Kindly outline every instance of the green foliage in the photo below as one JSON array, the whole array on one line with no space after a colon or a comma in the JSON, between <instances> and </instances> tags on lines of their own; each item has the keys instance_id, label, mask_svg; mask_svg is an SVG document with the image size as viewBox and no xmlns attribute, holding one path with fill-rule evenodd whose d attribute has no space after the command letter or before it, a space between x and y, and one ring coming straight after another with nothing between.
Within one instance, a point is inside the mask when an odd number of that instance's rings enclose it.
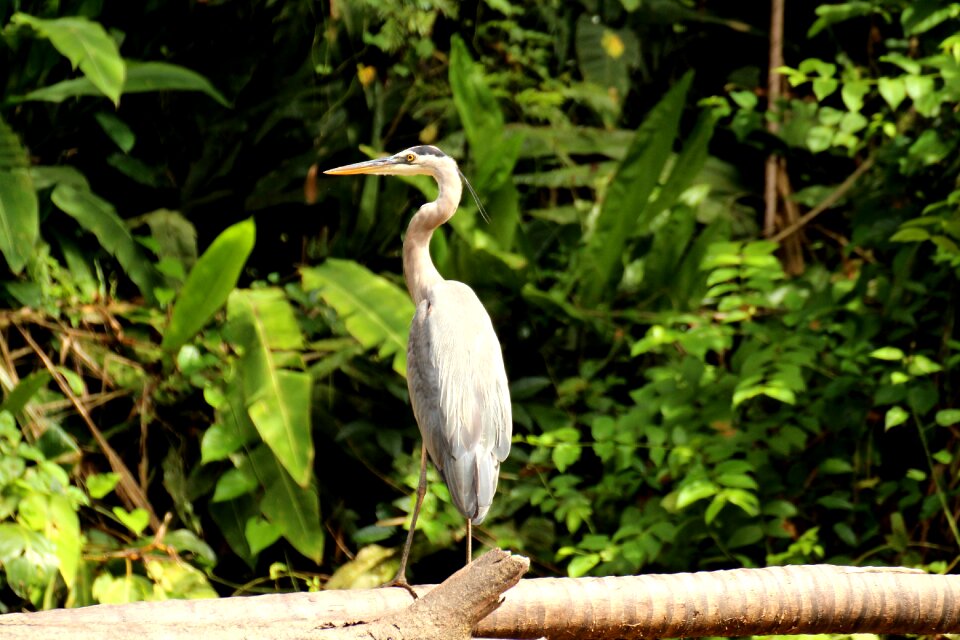
<instances>
[{"instance_id":1,"label":"green foliage","mask_svg":"<svg viewBox=\"0 0 960 640\"><path fill-rule=\"evenodd\" d=\"M618 281L622 272L622 260L629 237L637 232L644 232L657 211L647 211L647 205L667 160L678 131L680 115L693 74L688 73L655 107L638 130L606 193L598 216L587 238L580 282L580 295L585 305L595 305Z\"/></svg>"},{"instance_id":2,"label":"green foliage","mask_svg":"<svg viewBox=\"0 0 960 640\"><path fill-rule=\"evenodd\" d=\"M279 289L269 289L232 292L228 301L228 334L231 340L243 352L237 364L246 410L256 429L282 465L301 487L308 484L312 474L313 449L310 428L310 377L302 371L298 352L303 348L302 338L292 309Z\"/></svg>"},{"instance_id":3,"label":"green foliage","mask_svg":"<svg viewBox=\"0 0 960 640\"><path fill-rule=\"evenodd\" d=\"M376 348L380 358L392 358L393 368L399 375L406 376L407 337L409 325L414 312L413 305L406 292L396 285L370 272L354 262L334 259L329 259L319 266L301 269L304 291L315 292L329 305L334 308L345 323L346 330L366 349Z\"/></svg>"},{"instance_id":4,"label":"green foliage","mask_svg":"<svg viewBox=\"0 0 960 640\"><path fill-rule=\"evenodd\" d=\"M779 104L765 105L766 61L766 21L739 7L690 9L686 3L481 3L464 16L456 3L381 0L323 6L295 0L236 7L225 26L218 3L116 7L97 2L21 3L0 13L0 249L6 264L0 288L0 493L0 605L11 609L216 595L211 585L319 586L370 584L393 573L416 482L419 444L403 378L412 304L402 285L400 242L408 216L437 190L429 178L320 179L316 170L416 144L436 144L458 160L489 216L487 223L468 196L457 215L435 234L432 253L441 273L475 288L498 328L511 381L516 440L480 538L530 555L539 572L578 575L674 571L795 562L888 563L948 571L957 559L958 324L960 127L955 112L960 45L953 4L860 1L816 5L786 25L785 94ZM434 469L413 553L415 577L441 577L442 550L462 542L463 523ZM762 235L765 159L781 158L781 214L822 213L774 241Z\"/></svg>"},{"instance_id":5,"label":"green foliage","mask_svg":"<svg viewBox=\"0 0 960 640\"><path fill-rule=\"evenodd\" d=\"M16 274L20 273L26 265L35 245L39 228L37 195L29 172L27 154L16 135L0 117L0 249L11 271Z\"/></svg>"},{"instance_id":6,"label":"green foliage","mask_svg":"<svg viewBox=\"0 0 960 640\"><path fill-rule=\"evenodd\" d=\"M173 307L169 325L164 334L162 345L167 351L175 351L194 336L226 302L230 293L236 286L242 270L253 248L255 239L255 227L252 219L234 225L223 231L204 253L193 267L185 282Z\"/></svg>"},{"instance_id":7,"label":"green foliage","mask_svg":"<svg viewBox=\"0 0 960 640\"><path fill-rule=\"evenodd\" d=\"M98 238L103 248L109 253L114 256L145 297L152 299L155 295L154 290L159 282L159 274L126 225L109 203L88 190L78 188L65 184L58 184L51 193L51 201L60 209L75 219L79 224Z\"/></svg>"},{"instance_id":8,"label":"green foliage","mask_svg":"<svg viewBox=\"0 0 960 640\"><path fill-rule=\"evenodd\" d=\"M68 17L46 20L22 13L15 13L10 20L13 25L27 25L33 29L41 36L48 39L59 52L69 59L74 69L79 67L83 74L100 92L111 100L114 104L118 104L123 89L126 69L117 45L101 25L84 17Z\"/></svg>"}]
</instances>

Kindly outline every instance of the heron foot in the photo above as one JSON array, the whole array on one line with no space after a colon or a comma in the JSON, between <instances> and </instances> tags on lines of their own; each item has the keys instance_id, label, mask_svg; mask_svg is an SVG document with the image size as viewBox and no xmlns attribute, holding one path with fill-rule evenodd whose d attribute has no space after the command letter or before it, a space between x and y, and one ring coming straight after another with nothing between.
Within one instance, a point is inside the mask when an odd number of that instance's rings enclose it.
<instances>
[{"instance_id":1,"label":"heron foot","mask_svg":"<svg viewBox=\"0 0 960 640\"><path fill-rule=\"evenodd\" d=\"M388 582L383 584L380 588L386 588L397 587L405 589L413 598L415 600L419 599L418 595L411 585L408 582L406 578L402 573L398 573L393 579Z\"/></svg>"}]
</instances>

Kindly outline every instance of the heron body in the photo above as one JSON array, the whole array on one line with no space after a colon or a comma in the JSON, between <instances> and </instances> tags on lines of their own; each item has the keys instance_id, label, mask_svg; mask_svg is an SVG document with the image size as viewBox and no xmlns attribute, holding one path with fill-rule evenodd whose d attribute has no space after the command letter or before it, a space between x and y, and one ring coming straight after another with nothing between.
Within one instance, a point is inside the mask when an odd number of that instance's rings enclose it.
<instances>
[{"instance_id":1,"label":"heron body","mask_svg":"<svg viewBox=\"0 0 960 640\"><path fill-rule=\"evenodd\" d=\"M408 357L408 385L414 413L430 456L446 482L453 502L460 512L474 524L481 524L489 509L497 486L500 463L509 455L511 428L509 394L500 347L489 317L474 292L465 284L453 281L443 281L433 285L417 306L410 333Z\"/></svg>"},{"instance_id":2,"label":"heron body","mask_svg":"<svg viewBox=\"0 0 960 640\"><path fill-rule=\"evenodd\" d=\"M467 518L469 545L471 524L481 524L490 508L498 481L500 463L510 454L512 422L508 385L500 345L486 310L470 286L441 278L428 252L432 233L455 214L463 190L462 176L454 160L435 147L422 144L389 157L327 170L328 174L430 175L436 179L440 191L436 200L422 205L410 221L403 245L404 276L416 310L411 326L408 347L407 378L412 407L423 439L420 488L396 584L406 585L405 566L419 505L426 488L425 477L426 453L440 471L457 509Z\"/></svg>"}]
</instances>

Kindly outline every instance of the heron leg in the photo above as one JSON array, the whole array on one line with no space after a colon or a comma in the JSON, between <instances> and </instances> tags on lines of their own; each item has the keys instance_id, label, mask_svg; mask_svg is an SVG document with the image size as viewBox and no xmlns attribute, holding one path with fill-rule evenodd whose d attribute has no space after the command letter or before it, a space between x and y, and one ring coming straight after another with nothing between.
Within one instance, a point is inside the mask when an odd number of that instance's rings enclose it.
<instances>
[{"instance_id":1,"label":"heron leg","mask_svg":"<svg viewBox=\"0 0 960 640\"><path fill-rule=\"evenodd\" d=\"M386 587L400 587L405 589L417 600L417 595L406 579L406 569L418 517L426 492L427 450L425 442L421 446L421 457L419 481L415 497L414 509L412 515L411 522L402 553L399 569L395 577L382 586Z\"/></svg>"},{"instance_id":2,"label":"heron leg","mask_svg":"<svg viewBox=\"0 0 960 640\"><path fill-rule=\"evenodd\" d=\"M471 564L472 560L472 522L470 518L467 518L466 531L466 546L467 552L466 563L467 565Z\"/></svg>"}]
</instances>

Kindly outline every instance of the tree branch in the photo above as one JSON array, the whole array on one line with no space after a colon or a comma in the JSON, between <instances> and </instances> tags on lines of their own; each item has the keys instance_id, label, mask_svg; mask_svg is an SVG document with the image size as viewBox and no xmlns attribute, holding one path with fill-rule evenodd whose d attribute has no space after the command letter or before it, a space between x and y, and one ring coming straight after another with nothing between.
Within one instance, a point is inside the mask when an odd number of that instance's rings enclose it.
<instances>
[{"instance_id":1,"label":"tree branch","mask_svg":"<svg viewBox=\"0 0 960 640\"><path fill-rule=\"evenodd\" d=\"M624 638L832 633L934 634L960 632L960 576L931 575L905 568L863 568L814 565L628 577L524 580L504 595L500 608L483 618L473 634L493 638ZM526 571L526 560L498 550L487 554L437 587L417 587L423 597L411 605L411 597L402 588L255 596L204 600L151 602L0 616L0 636L10 640L90 640L102 638L108 628L112 640L230 640L268 637L277 639L385 637L464 638L474 620L499 602L498 594Z\"/></svg>"},{"instance_id":2,"label":"tree branch","mask_svg":"<svg viewBox=\"0 0 960 640\"><path fill-rule=\"evenodd\" d=\"M784 0L771 0L770 38L768 56L767 99L767 111L772 114L777 107L781 94L782 78L777 69L783 65L783 42ZM778 173L781 169L779 157L772 154L767 157L765 165L765 181L764 196L765 202L764 235L770 235L775 231L778 198L777 193ZM775 117L767 118L766 127L768 132L775 135L779 129L779 123Z\"/></svg>"},{"instance_id":3,"label":"tree branch","mask_svg":"<svg viewBox=\"0 0 960 640\"><path fill-rule=\"evenodd\" d=\"M874 164L875 156L871 155L858 167L833 191L816 206L805 214L797 221L770 238L773 242L779 242L797 231L822 213L836 204L865 172Z\"/></svg>"}]
</instances>

